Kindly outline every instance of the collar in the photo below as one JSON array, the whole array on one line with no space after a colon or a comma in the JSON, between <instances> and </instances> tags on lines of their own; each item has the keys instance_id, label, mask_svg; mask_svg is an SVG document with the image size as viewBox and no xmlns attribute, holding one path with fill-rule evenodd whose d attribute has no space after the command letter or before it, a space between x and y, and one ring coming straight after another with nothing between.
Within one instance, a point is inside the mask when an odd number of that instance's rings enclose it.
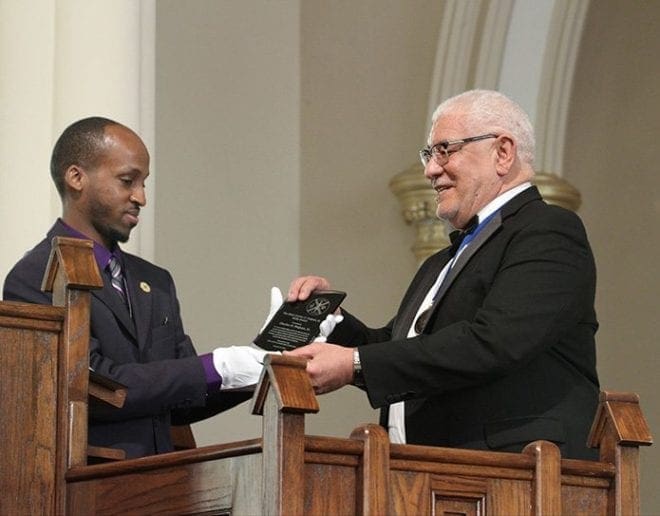
<instances>
[{"instance_id":1,"label":"collar","mask_svg":"<svg viewBox=\"0 0 660 516\"><path fill-rule=\"evenodd\" d=\"M520 193L532 186L531 182L525 182L501 194L491 201L477 213L477 222L484 220L495 212ZM468 227L473 221L472 219L468 224Z\"/></svg>"},{"instance_id":2,"label":"collar","mask_svg":"<svg viewBox=\"0 0 660 516\"><path fill-rule=\"evenodd\" d=\"M58 220L67 234L71 237L92 240L93 244L93 251L99 270L103 271L106 267L110 259L113 254L123 265L123 260L121 250L118 245L115 244L111 251L104 246L69 225L60 218Z\"/></svg>"},{"instance_id":3,"label":"collar","mask_svg":"<svg viewBox=\"0 0 660 516\"><path fill-rule=\"evenodd\" d=\"M531 182L526 182L501 194L490 202L475 215L471 218L463 229L453 231L449 234L451 245L454 254L461 244L464 238L472 233L483 223L487 222L503 206L519 194L532 186ZM470 240L466 239L466 242Z\"/></svg>"}]
</instances>

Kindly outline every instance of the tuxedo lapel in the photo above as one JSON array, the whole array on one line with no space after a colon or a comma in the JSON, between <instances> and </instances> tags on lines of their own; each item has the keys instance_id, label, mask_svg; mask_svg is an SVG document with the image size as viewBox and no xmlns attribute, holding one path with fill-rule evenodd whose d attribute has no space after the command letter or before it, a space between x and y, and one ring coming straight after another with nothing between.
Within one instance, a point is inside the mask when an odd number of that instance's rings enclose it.
<instances>
[{"instance_id":1,"label":"tuxedo lapel","mask_svg":"<svg viewBox=\"0 0 660 516\"><path fill-rule=\"evenodd\" d=\"M455 279L471 258L479 249L501 225L502 221L501 213L498 212L483 228L470 244L466 246L451 268L443 282L436 296L432 310L433 311Z\"/></svg>"},{"instance_id":2,"label":"tuxedo lapel","mask_svg":"<svg viewBox=\"0 0 660 516\"><path fill-rule=\"evenodd\" d=\"M450 259L449 252L449 248L440 252L434 259L434 263L430 264L427 271L423 273L418 282L411 286L411 294L402 307L397 317L392 331L392 335L394 339L407 337L410 328L421 304L426 296L427 293L435 282L443 268Z\"/></svg>"},{"instance_id":3,"label":"tuxedo lapel","mask_svg":"<svg viewBox=\"0 0 660 516\"><path fill-rule=\"evenodd\" d=\"M454 264L440 287L433 304L431 308L431 313L427 320L428 325L447 291L461 271L475 254L490 238L502 225L502 221L508 217L513 215L523 206L529 202L542 199L536 187L532 186L519 194L512 199L503 206L463 251Z\"/></svg>"}]
</instances>

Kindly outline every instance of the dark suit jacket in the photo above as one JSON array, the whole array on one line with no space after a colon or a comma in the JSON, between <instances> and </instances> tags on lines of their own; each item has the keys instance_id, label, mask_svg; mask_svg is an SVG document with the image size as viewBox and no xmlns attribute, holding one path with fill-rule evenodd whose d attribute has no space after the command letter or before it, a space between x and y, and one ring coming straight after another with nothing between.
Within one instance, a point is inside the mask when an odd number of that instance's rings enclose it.
<instances>
[{"instance_id":1,"label":"dark suit jacket","mask_svg":"<svg viewBox=\"0 0 660 516\"><path fill-rule=\"evenodd\" d=\"M190 339L184 332L174 284L169 272L133 255L123 252L125 277L134 315L133 320L112 286L108 275L101 270L104 281L103 289L92 291L90 339L90 366L98 372L128 386L128 395L123 409L92 407L89 419L89 444L125 449L129 458L171 451L170 424L183 424L207 417L246 399L249 393L218 393L208 396L204 371ZM7 275L4 286L4 300L51 304L51 295L41 292L40 287L50 251L52 238L56 236L69 236L66 227L58 220L48 233L47 237L21 259Z\"/></svg>"},{"instance_id":2,"label":"dark suit jacket","mask_svg":"<svg viewBox=\"0 0 660 516\"><path fill-rule=\"evenodd\" d=\"M336 328L330 340L351 346L359 346L367 393L373 407L384 407L380 423L387 424L387 405L404 400L407 443L495 450L518 451L531 441L542 439L557 442L566 458L598 458L585 444L597 404L599 385L597 378L594 335L598 326L594 310L595 266L583 225L575 213L545 203L534 186L510 200L461 254L440 290L431 318L419 337L405 338L421 302L449 258L448 248L430 257L420 268L403 299L395 318L384 328L370 329L350 314Z\"/></svg>"}]
</instances>

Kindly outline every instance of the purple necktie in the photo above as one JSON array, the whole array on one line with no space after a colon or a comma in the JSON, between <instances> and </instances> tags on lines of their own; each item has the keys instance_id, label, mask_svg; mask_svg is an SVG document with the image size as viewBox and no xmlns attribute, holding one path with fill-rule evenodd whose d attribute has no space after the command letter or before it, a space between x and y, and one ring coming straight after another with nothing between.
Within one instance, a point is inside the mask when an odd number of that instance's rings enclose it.
<instances>
[{"instance_id":1,"label":"purple necktie","mask_svg":"<svg viewBox=\"0 0 660 516\"><path fill-rule=\"evenodd\" d=\"M118 259L113 255L110 259L108 264L108 268L111 275L111 283L113 287L119 294L124 302L126 302L126 297L124 289L124 281L120 263Z\"/></svg>"}]
</instances>

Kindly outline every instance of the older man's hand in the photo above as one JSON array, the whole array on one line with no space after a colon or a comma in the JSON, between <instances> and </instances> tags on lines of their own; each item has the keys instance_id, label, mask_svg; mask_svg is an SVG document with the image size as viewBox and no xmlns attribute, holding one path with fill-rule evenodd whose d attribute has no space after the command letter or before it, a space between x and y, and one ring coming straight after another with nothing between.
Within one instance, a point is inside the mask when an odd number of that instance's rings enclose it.
<instances>
[{"instance_id":1,"label":"older man's hand","mask_svg":"<svg viewBox=\"0 0 660 516\"><path fill-rule=\"evenodd\" d=\"M322 343L313 343L285 353L285 355L300 356L308 359L306 371L307 370L316 393L321 394L334 391L352 382L353 378L353 349L334 344Z\"/></svg>"},{"instance_id":2,"label":"older man's hand","mask_svg":"<svg viewBox=\"0 0 660 516\"><path fill-rule=\"evenodd\" d=\"M304 276L294 279L291 283L288 291L287 300L289 301L306 300L314 290L326 290L330 289L330 282L325 278L318 276Z\"/></svg>"}]
</instances>

